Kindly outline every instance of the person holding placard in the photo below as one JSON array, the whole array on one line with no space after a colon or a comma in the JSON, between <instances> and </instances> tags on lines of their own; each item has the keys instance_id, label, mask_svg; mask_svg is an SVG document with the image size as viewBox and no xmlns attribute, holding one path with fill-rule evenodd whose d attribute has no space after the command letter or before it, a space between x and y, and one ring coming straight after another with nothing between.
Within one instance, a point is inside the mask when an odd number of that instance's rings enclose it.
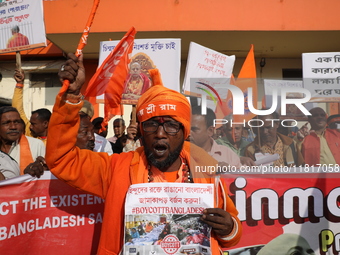
<instances>
[{"instance_id":1,"label":"person holding placard","mask_svg":"<svg viewBox=\"0 0 340 255\"><path fill-rule=\"evenodd\" d=\"M216 165L217 161L200 148L185 141L190 132L190 105L185 96L175 91L166 88L162 84L158 70L149 70L155 84L141 96L136 107L138 120L141 124L141 130L143 138L143 146L132 152L117 154L110 156L105 153L96 153L86 150L81 150L74 146L79 122L78 112L82 105L80 90L85 81L85 72L81 55L79 59L73 54L69 54L69 58L64 66L64 70L59 72L60 78L69 80L70 84L67 91L57 96L49 128L49 136L53 137L47 145L47 163L54 175L75 187L105 199L105 208L98 254L118 254L123 247L125 199L127 191L132 184L144 183L152 187L158 182L178 182L188 186L191 182L200 183L211 183L216 191L215 202L216 208L205 208L199 219L212 227L211 246L212 254L219 254L219 248L225 248L235 245L240 240L242 232L241 224L237 216L238 212L228 194L224 183L214 178L216 176L195 172L195 165Z\"/></svg>"}]
</instances>

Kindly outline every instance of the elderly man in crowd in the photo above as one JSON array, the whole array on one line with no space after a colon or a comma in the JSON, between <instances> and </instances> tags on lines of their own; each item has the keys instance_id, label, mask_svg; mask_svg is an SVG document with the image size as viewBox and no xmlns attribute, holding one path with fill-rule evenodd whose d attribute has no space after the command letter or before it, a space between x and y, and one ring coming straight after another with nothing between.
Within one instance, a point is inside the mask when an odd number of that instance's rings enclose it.
<instances>
[{"instance_id":1,"label":"elderly man in crowd","mask_svg":"<svg viewBox=\"0 0 340 255\"><path fill-rule=\"evenodd\" d=\"M110 142L114 144L116 143L117 139L124 135L125 135L125 130L126 128L124 119L120 118L118 118L114 120L113 123L114 136L111 137L107 139Z\"/></svg>"},{"instance_id":2,"label":"elderly man in crowd","mask_svg":"<svg viewBox=\"0 0 340 255\"><path fill-rule=\"evenodd\" d=\"M62 79L68 79L71 83L66 93L57 95L49 128L49 136L53 137L47 145L47 163L53 173L59 178L78 189L86 191L105 199L105 208L100 242L97 254L117 254L121 251L124 241L124 209L126 193L131 184L144 183L165 182L193 182L215 183L215 179L205 176L199 179L194 171L193 165L216 165L217 162L197 146L190 145L185 140L190 134L190 105L184 96L161 85L155 85L142 95L137 104L137 111L143 137L143 147L139 147L136 151L109 156L105 153L95 153L88 150L81 150L74 146L79 123L78 113L82 105L80 90L85 80L85 72L82 61L82 55L79 59L73 54L69 54L69 59L59 74ZM241 234L241 225L237 217L237 211L229 196L225 194L226 188L222 189L217 186L225 185L221 182L215 187L219 198L216 208L205 208L201 220L212 227L211 248L213 254L218 254L220 247L228 247L234 245L239 241ZM157 70L153 70L151 74L155 84L160 84ZM165 108L159 107L165 103L175 105L177 107ZM155 105L154 111L146 111L150 104Z\"/></svg>"},{"instance_id":3,"label":"elderly man in crowd","mask_svg":"<svg viewBox=\"0 0 340 255\"><path fill-rule=\"evenodd\" d=\"M311 115L308 116L308 121L311 127L309 131L308 126L307 128L308 122L298 131L297 136L303 157L306 164L310 165L323 164L332 165L336 164L340 164L340 133L336 130L327 128L327 114L321 107L316 107L310 110Z\"/></svg>"},{"instance_id":4,"label":"elderly man in crowd","mask_svg":"<svg viewBox=\"0 0 340 255\"><path fill-rule=\"evenodd\" d=\"M94 128L92 123L90 119L94 112L92 105L88 101L84 100L83 106L80 110L79 114L80 118L80 123L78 131L76 138L76 141L75 145L80 149L84 149L94 151L95 143ZM25 173L29 174L34 177L39 177L43 174L45 170L49 170L43 157L38 157L36 161L29 165L31 167L27 167L24 172Z\"/></svg>"},{"instance_id":5,"label":"elderly man in crowd","mask_svg":"<svg viewBox=\"0 0 340 255\"><path fill-rule=\"evenodd\" d=\"M261 116L257 116L254 118L259 120L257 124L253 124L260 127L253 129L256 134L255 140L247 146L245 151L245 155L251 158L255 161L260 159L264 155L270 155L277 154L278 158L271 164L274 166L287 166L300 165L304 162L300 152L297 150L295 141L291 138L287 136L280 134L277 130L280 124L279 120L279 116L277 112L273 112L272 114L268 115ZM271 121L274 119L275 121Z\"/></svg>"},{"instance_id":6,"label":"elderly man in crowd","mask_svg":"<svg viewBox=\"0 0 340 255\"><path fill-rule=\"evenodd\" d=\"M327 119L327 124L330 129L334 129L335 130L340 131L340 114L336 114L329 116Z\"/></svg>"},{"instance_id":7,"label":"elderly man in crowd","mask_svg":"<svg viewBox=\"0 0 340 255\"><path fill-rule=\"evenodd\" d=\"M16 108L9 106L0 107L0 150L8 154L17 161L20 167L20 173L23 174L25 169L29 164L33 162L40 156L45 157L45 146L43 142L37 139L27 136L23 135L24 125Z\"/></svg>"}]
</instances>

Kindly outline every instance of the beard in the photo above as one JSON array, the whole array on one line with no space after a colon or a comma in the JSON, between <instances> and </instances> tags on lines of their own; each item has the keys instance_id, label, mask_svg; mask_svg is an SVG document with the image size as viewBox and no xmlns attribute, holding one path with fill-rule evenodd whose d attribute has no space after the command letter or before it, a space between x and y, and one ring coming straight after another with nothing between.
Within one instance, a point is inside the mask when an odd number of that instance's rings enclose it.
<instances>
[{"instance_id":1,"label":"beard","mask_svg":"<svg viewBox=\"0 0 340 255\"><path fill-rule=\"evenodd\" d=\"M162 161L156 160L156 159L152 151L148 148L144 146L146 157L149 164L156 167L157 168L161 171L163 172L175 162L178 158L183 147L184 141L184 139L181 144L172 152L169 152L169 156L165 159ZM143 138L143 143L145 146L145 142ZM169 145L167 143L167 145L169 149Z\"/></svg>"}]
</instances>

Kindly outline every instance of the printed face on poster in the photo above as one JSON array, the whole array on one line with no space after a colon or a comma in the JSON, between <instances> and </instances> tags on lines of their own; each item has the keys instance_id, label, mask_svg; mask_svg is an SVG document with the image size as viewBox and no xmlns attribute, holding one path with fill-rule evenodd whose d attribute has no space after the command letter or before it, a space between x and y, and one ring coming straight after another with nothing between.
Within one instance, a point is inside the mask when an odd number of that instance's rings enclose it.
<instances>
[{"instance_id":1,"label":"printed face on poster","mask_svg":"<svg viewBox=\"0 0 340 255\"><path fill-rule=\"evenodd\" d=\"M11 0L0 2L0 53L14 52L46 46L46 38L43 14L43 4L41 0Z\"/></svg>"},{"instance_id":2,"label":"printed face on poster","mask_svg":"<svg viewBox=\"0 0 340 255\"><path fill-rule=\"evenodd\" d=\"M124 89L122 96L122 104L136 104L139 98L147 89L153 85L152 80L148 71L148 70L157 68L160 72L162 80L164 86L174 90L179 91L180 63L181 42L180 39L135 39L131 57L131 61L129 65L129 70L127 78L125 82ZM104 41L100 43L99 66L105 59L119 42L120 41ZM102 102L103 98L103 95L96 98L98 102Z\"/></svg>"}]
</instances>

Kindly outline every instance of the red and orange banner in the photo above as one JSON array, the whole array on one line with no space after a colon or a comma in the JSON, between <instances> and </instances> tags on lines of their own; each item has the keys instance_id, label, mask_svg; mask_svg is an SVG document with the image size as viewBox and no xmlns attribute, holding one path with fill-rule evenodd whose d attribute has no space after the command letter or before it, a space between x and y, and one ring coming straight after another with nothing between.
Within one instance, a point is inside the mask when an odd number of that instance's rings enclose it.
<instances>
[{"instance_id":1,"label":"red and orange banner","mask_svg":"<svg viewBox=\"0 0 340 255\"><path fill-rule=\"evenodd\" d=\"M224 175L226 181L230 187L229 193L233 200L239 212L239 217L243 226L243 235L238 245L229 249L227 254L231 255L242 254L294 254L286 253L289 249L293 250L298 246L302 249L309 249L309 253L295 253L299 254L339 254L338 239L340 231L340 212L338 199L340 195L339 180L336 173L329 173L331 169L321 166L318 173L318 168L298 168L298 171L307 171L302 174L293 173L289 174L261 175ZM282 245L282 251L274 250Z\"/></svg>"},{"instance_id":2,"label":"red and orange banner","mask_svg":"<svg viewBox=\"0 0 340 255\"><path fill-rule=\"evenodd\" d=\"M228 255L245 254L280 254L270 250L275 246L284 244L285 249L293 249L301 244L301 249L308 249L316 254L338 254L340 249L338 245L340 229L340 208L338 200L340 192L338 173L340 169L338 166L332 168L320 166L319 168L297 168L301 173L285 173L272 175L264 174L255 174L222 175L223 179L229 184L229 193L239 212L239 217L243 226L243 234L239 244L224 251ZM0 246L2 254L21 254L24 248L26 254L95 254L98 245L103 214L103 200L92 195L83 193L57 179L48 171L39 180L26 175L0 182L1 195L0 202Z\"/></svg>"},{"instance_id":3,"label":"red and orange banner","mask_svg":"<svg viewBox=\"0 0 340 255\"><path fill-rule=\"evenodd\" d=\"M51 255L56 254L96 254L98 245L103 215L103 206L104 202L101 198L81 192L74 188L55 178L51 173L46 171L43 176L39 179L26 175L0 182L0 215L1 219L0 226L0 244L1 254L47 254Z\"/></svg>"}]
</instances>

